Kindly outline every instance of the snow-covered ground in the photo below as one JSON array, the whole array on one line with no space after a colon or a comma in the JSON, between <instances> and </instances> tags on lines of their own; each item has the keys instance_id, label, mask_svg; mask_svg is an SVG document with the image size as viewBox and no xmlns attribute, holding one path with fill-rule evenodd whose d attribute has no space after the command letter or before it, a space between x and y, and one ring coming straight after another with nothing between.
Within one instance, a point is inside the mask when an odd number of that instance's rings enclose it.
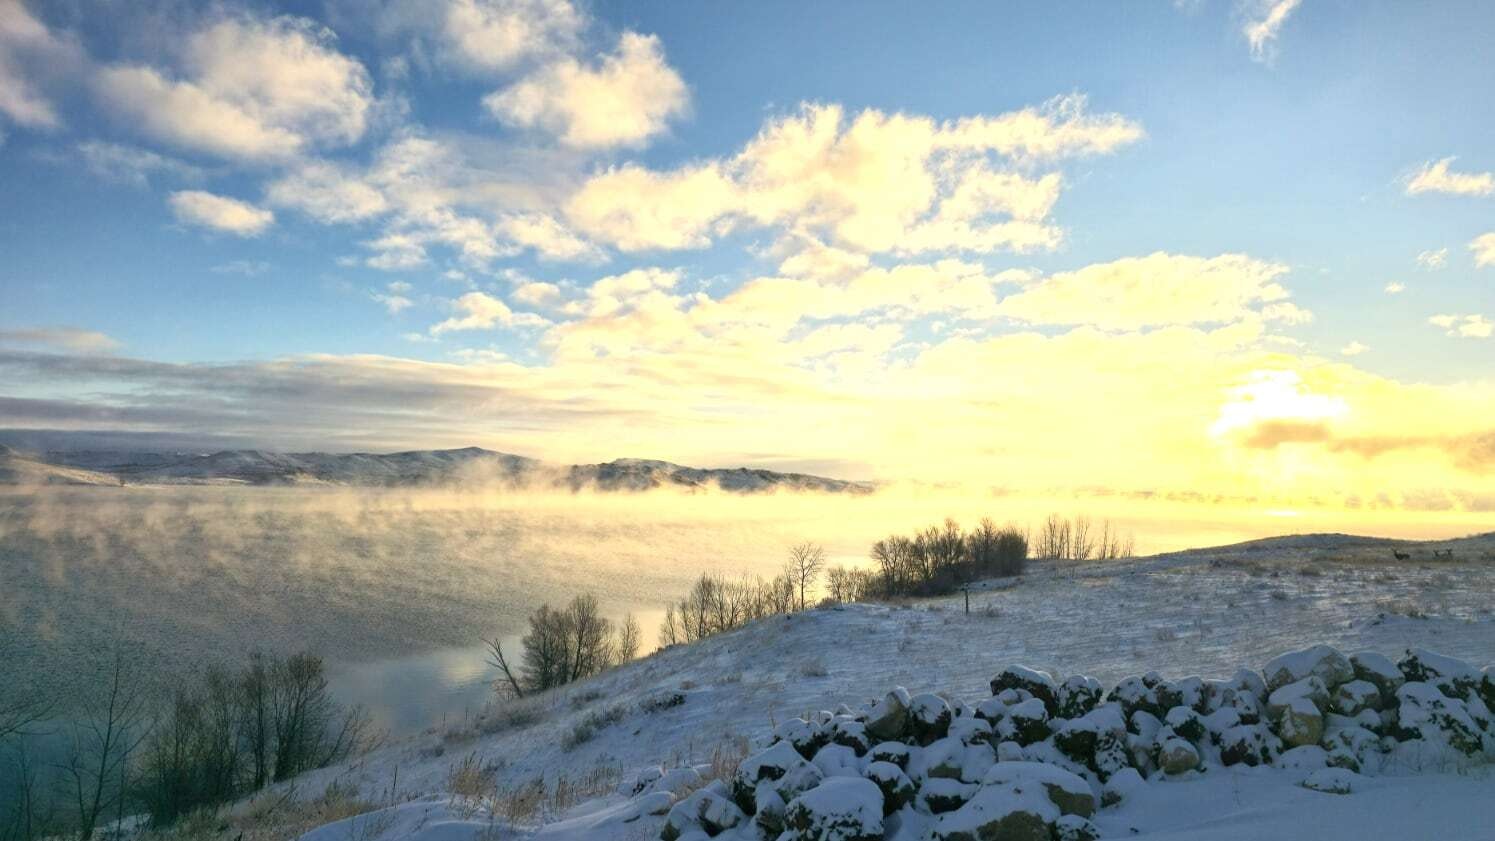
<instances>
[{"instance_id":1,"label":"snow-covered ground","mask_svg":"<svg viewBox=\"0 0 1495 841\"><path fill-rule=\"evenodd\" d=\"M1394 560L1389 544L1326 536L1269 541L1106 564L1037 564L1026 577L972 593L969 615L960 596L905 605L847 605L767 620L700 643L666 650L540 699L526 701L525 716L495 711L459 732L430 732L301 780L299 790L314 794L335 780L395 806L310 833L305 840L422 838L430 841L487 837L605 839L657 838L669 803L617 793L646 769L691 766L765 744L779 722L878 698L897 685L975 704L991 696L988 680L1007 665L1022 664L1061 675L1087 674L1109 687L1124 677L1157 670L1167 677L1229 677L1242 666L1260 672L1271 657L1321 642L1349 652L1374 651L1396 658L1418 646L1484 666L1495 660L1495 536L1436 544L1398 545L1411 558ZM1298 786L1307 772L1236 766L1176 779L1152 780L1093 818L1105 837L1176 839L1315 838L1495 838L1495 778L1486 766L1363 778L1351 795L1329 795ZM591 778L593 795L556 813L527 814L517 825L495 817L479 804L452 801L449 779L463 760L485 769L501 790L515 791L537 778L549 786Z\"/></svg>"}]
</instances>

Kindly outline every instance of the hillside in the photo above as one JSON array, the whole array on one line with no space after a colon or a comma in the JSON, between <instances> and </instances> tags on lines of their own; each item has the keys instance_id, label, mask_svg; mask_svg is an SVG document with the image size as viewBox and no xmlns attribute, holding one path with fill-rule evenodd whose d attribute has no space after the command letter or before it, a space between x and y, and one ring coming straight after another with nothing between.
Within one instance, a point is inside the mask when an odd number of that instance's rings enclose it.
<instances>
[{"instance_id":1,"label":"hillside","mask_svg":"<svg viewBox=\"0 0 1495 841\"><path fill-rule=\"evenodd\" d=\"M0 445L0 485L119 485L122 481L117 477L107 473L49 463L24 456L4 445Z\"/></svg>"},{"instance_id":2,"label":"hillside","mask_svg":"<svg viewBox=\"0 0 1495 841\"><path fill-rule=\"evenodd\" d=\"M780 490L855 493L871 492L873 485L809 475L747 468L694 468L657 460L621 459L605 463L563 466L511 454L471 447L462 449L409 451L392 453L283 453L259 450L227 450L208 453L99 450L60 450L25 457L8 450L2 465L14 462L16 467L0 474L0 484L26 484L69 476L101 478L92 484L187 484L300 485L317 484L372 487L480 486L484 487L615 491L644 491L661 488L694 489L716 488L735 493L759 493Z\"/></svg>"},{"instance_id":3,"label":"hillside","mask_svg":"<svg viewBox=\"0 0 1495 841\"><path fill-rule=\"evenodd\" d=\"M1440 543L1456 550L1448 562L1305 563L1303 551L1348 553L1367 545L1358 538L1298 540L1186 552L1107 564L1040 564L1010 585L975 594L969 615L959 599L933 599L909 606L847 605L767 620L697 644L671 648L561 691L485 711L481 716L380 750L352 764L316 773L297 785L313 794L332 784L354 787L383 809L312 832L305 841L347 838L479 839L498 826L502 837L618 841L657 838L675 798L668 786L768 745L776 728L800 715L816 721L817 710L862 709L898 685L915 694L937 692L969 711L993 696L987 681L1011 664L1046 669L1056 676L1086 674L1106 687L1155 670L1173 686L1188 686L1187 675L1227 678L1244 667L1260 675L1275 656L1316 644L1399 659L1417 646L1486 666L1495 650L1495 566L1485 562L1491 537ZM1495 821L1489 766L1423 763L1404 750L1351 778L1352 794L1338 795L1303 788L1316 759L1300 752L1293 766L1206 765L1205 770L1147 779L1092 817L1103 837L1213 841L1267 837L1329 839L1484 838ZM550 793L534 811L512 821L477 802L453 796L453 772L465 763L481 769L501 796L537 784Z\"/></svg>"}]
</instances>

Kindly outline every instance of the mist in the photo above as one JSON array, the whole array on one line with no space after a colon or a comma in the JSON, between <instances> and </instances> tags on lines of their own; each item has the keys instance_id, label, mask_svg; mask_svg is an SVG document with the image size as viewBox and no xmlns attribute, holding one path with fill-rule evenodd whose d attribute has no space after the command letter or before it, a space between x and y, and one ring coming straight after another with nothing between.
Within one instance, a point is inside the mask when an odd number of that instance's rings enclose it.
<instances>
[{"instance_id":1,"label":"mist","mask_svg":"<svg viewBox=\"0 0 1495 841\"><path fill-rule=\"evenodd\" d=\"M143 657L159 675L179 674L210 662L238 662L249 650L316 652L341 666L475 647L482 638L517 636L533 608L591 591L613 618L633 612L644 625L646 651L651 649L659 611L704 572L771 576L781 570L789 545L806 540L823 544L832 564L864 565L872 541L952 517L968 526L983 516L1027 528L1052 512L1087 515L1134 534L1139 553L1171 550L1291 532L1346 531L1401 537L1448 537L1479 530L1478 514L1339 510L1287 512L1240 506L1101 496L1057 499L948 488L890 486L869 494L790 493L752 494L665 490L636 493L419 489L370 490L330 487L159 486L145 487L11 488L0 496L0 670L47 694L69 691L69 677L123 649ZM474 667L469 656L452 667L470 673Z\"/></svg>"}]
</instances>

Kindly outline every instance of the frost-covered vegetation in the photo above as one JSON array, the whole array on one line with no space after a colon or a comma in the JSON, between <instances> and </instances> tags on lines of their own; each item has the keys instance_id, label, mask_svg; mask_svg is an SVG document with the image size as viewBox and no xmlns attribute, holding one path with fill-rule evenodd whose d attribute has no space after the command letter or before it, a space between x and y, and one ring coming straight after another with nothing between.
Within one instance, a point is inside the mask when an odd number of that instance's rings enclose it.
<instances>
[{"instance_id":1,"label":"frost-covered vegetation","mask_svg":"<svg viewBox=\"0 0 1495 841\"><path fill-rule=\"evenodd\" d=\"M1077 675L1059 681L1046 672L1012 665L990 679L991 696L973 706L932 693L912 694L899 686L871 705L820 712L780 723L768 745L744 758L730 779L717 780L684 794L652 772L634 787L636 797L668 792L673 802L659 836L662 841L703 841L708 838L792 841L1087 841L1103 835L1092 819L1101 809L1121 803L1149 779L1204 774L1229 765L1273 766L1313 791L1346 795L1358 787L1365 774L1465 768L1495 761L1495 671L1415 648L1397 663L1374 652L1347 656L1321 645L1273 658L1261 672L1241 668L1230 679L1167 679L1154 672L1124 679L1106 691L1096 679Z\"/></svg>"}]
</instances>

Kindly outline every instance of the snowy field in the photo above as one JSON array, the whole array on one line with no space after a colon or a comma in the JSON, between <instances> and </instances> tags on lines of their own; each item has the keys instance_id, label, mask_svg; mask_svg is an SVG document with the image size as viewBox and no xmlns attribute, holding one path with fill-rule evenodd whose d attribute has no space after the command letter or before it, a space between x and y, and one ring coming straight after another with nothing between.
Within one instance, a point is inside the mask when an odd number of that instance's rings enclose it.
<instances>
[{"instance_id":1,"label":"snowy field","mask_svg":"<svg viewBox=\"0 0 1495 841\"><path fill-rule=\"evenodd\" d=\"M729 759L765 746L777 726L797 716L875 701L896 685L912 693L935 692L973 707L992 695L987 681L1008 665L1022 664L1060 675L1088 674L1106 686L1155 669L1171 680L1191 675L1227 679L1243 666L1259 673L1273 656L1322 642L1345 652L1377 652L1398 660L1409 647L1423 647L1483 667L1495 661L1495 536L1398 548L1412 556L1398 561L1387 544L1339 537L1290 538L1099 565L1038 565L1021 579L972 594L969 615L960 596L908 605L853 605L769 620L695 645L669 649L548 696L489 713L480 721L386 746L348 766L326 769L297 784L312 795L335 781L392 806L312 833L306 840L366 839L572 838L611 841L659 837L671 797L624 796L639 775ZM1489 766L1403 762L1357 780L1350 795L1326 794L1299 786L1311 769L1233 766L1149 781L1093 816L1104 837L1163 839L1338 838L1495 839L1495 780ZM452 796L453 770L466 762L510 796L526 789L567 790L571 797L549 797L511 821L482 803Z\"/></svg>"}]
</instances>

